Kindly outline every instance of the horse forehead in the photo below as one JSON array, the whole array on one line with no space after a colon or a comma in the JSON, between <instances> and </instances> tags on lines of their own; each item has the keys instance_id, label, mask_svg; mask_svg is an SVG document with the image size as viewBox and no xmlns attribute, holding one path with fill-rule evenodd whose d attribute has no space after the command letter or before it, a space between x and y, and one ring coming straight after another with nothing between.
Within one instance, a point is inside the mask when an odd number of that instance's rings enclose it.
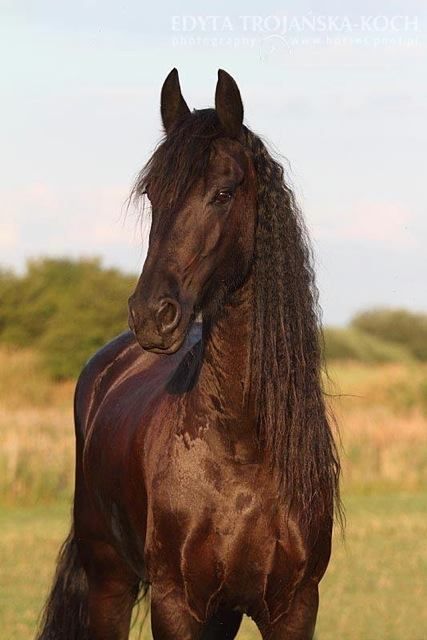
<instances>
[{"instance_id":1,"label":"horse forehead","mask_svg":"<svg viewBox=\"0 0 427 640\"><path fill-rule=\"evenodd\" d=\"M232 140L219 142L214 145L213 152L209 164L209 174L240 179L243 177L247 164L247 159L243 147Z\"/></svg>"}]
</instances>

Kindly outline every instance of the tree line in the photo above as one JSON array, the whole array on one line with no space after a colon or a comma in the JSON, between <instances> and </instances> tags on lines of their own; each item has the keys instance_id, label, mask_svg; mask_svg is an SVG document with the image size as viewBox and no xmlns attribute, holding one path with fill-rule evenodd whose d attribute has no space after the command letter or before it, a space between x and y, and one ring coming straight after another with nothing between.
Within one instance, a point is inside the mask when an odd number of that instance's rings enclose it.
<instances>
[{"instance_id":1,"label":"tree line","mask_svg":"<svg viewBox=\"0 0 427 640\"><path fill-rule=\"evenodd\" d=\"M44 365L53 378L60 379L76 376L88 358L107 341L127 328L127 300L135 284L136 277L124 274L116 269L104 268L98 259L80 260L44 258L28 262L25 273L21 275L8 271L0 272L0 344L18 347L31 347L40 351Z\"/></svg>"},{"instance_id":2,"label":"tree line","mask_svg":"<svg viewBox=\"0 0 427 640\"><path fill-rule=\"evenodd\" d=\"M127 328L127 299L135 286L136 276L125 274L117 269L103 267L98 259L71 259L43 258L29 261L23 275L0 269L0 346L34 348L40 352L44 366L53 379L63 379L77 376L88 357L114 336ZM409 359L427 361L427 315L400 309L374 309L357 314L346 328L326 328L324 338L326 359L347 359L375 362L397 361Z\"/></svg>"}]
</instances>

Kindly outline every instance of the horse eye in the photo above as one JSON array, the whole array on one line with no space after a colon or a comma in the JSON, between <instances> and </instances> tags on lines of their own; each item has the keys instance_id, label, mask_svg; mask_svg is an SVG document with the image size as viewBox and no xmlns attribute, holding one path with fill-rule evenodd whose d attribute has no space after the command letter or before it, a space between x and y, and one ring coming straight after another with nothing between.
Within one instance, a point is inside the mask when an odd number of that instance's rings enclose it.
<instances>
[{"instance_id":1,"label":"horse eye","mask_svg":"<svg viewBox=\"0 0 427 640\"><path fill-rule=\"evenodd\" d=\"M215 195L214 202L218 204L225 204L229 202L232 198L234 193L230 190L224 189L225 190L221 190Z\"/></svg>"}]
</instances>

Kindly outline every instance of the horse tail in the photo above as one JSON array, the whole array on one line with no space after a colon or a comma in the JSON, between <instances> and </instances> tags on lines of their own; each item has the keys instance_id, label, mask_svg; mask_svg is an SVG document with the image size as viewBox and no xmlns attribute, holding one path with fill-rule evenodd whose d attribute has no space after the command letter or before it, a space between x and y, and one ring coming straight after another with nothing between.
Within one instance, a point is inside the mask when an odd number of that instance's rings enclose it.
<instances>
[{"instance_id":1,"label":"horse tail","mask_svg":"<svg viewBox=\"0 0 427 640\"><path fill-rule=\"evenodd\" d=\"M73 529L72 528L59 552L53 584L42 614L36 640L89 640L88 613L88 585L86 576L78 553L77 544Z\"/></svg>"}]
</instances>

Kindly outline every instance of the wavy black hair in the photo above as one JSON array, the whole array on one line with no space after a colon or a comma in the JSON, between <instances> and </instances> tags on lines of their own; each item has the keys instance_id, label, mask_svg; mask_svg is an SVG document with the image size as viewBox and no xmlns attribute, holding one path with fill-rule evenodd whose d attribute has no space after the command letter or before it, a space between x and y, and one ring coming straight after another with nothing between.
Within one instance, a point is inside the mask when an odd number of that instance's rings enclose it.
<instances>
[{"instance_id":1,"label":"wavy black hair","mask_svg":"<svg viewBox=\"0 0 427 640\"><path fill-rule=\"evenodd\" d=\"M255 293L253 327L254 333L252 357L252 384L258 410L259 438L279 472L286 499L307 524L328 513L333 518L334 508L338 519L342 524L343 515L339 492L340 462L331 426L335 420L326 406L322 385L322 345L321 315L315 278L312 249L302 215L291 189L286 183L283 166L273 158L260 138L245 127L244 132L244 143L252 152L257 178L258 210L254 263L255 277Z\"/></svg>"}]
</instances>

